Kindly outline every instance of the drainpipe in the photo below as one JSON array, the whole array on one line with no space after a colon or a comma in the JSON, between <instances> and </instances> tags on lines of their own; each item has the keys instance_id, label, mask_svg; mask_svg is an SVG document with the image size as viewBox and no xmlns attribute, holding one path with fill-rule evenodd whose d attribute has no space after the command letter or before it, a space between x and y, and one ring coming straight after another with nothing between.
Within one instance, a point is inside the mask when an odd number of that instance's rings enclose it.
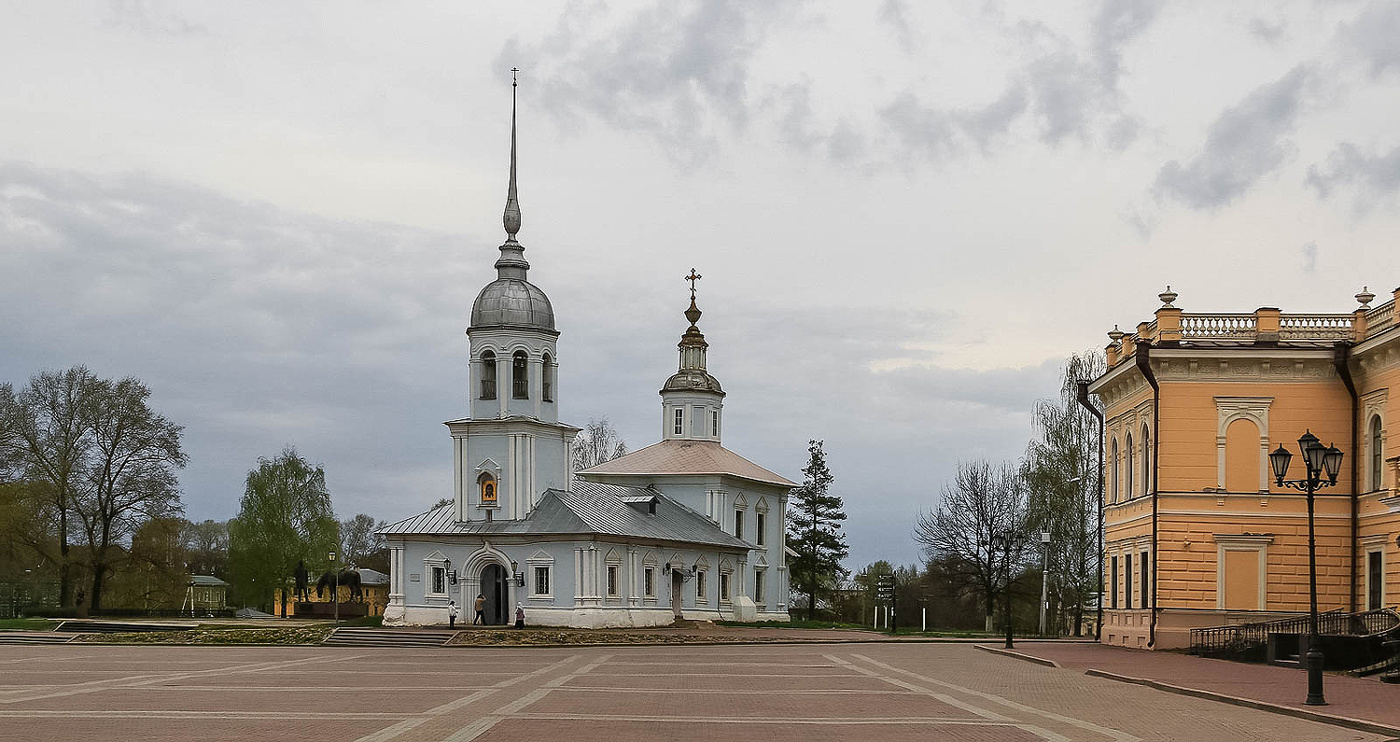
<instances>
[{"instance_id":1,"label":"drainpipe","mask_svg":"<svg viewBox=\"0 0 1400 742\"><path fill-rule=\"evenodd\" d=\"M1342 341L1334 346L1334 367L1346 387L1351 399L1351 456L1350 473L1353 492L1350 499L1350 521L1351 529L1349 610L1355 613L1358 609L1358 589L1359 489L1358 475L1359 471L1358 456L1359 446L1358 435L1359 397L1349 368L1350 342Z\"/></svg>"},{"instance_id":2,"label":"drainpipe","mask_svg":"<svg viewBox=\"0 0 1400 742\"><path fill-rule=\"evenodd\" d=\"M1104 447L1104 418L1102 412L1090 402L1088 389L1090 381L1077 381L1077 401L1096 418L1098 427L1097 509L1098 567L1100 589L1096 609L1095 640L1100 641L1103 611L1104 549L1104 517L1103 513L1104 495L1103 487Z\"/></svg>"},{"instance_id":3,"label":"drainpipe","mask_svg":"<svg viewBox=\"0 0 1400 742\"><path fill-rule=\"evenodd\" d=\"M1153 390L1152 479L1152 519L1151 560L1152 584L1150 601L1149 648L1155 647L1155 632L1158 615L1157 597L1158 571L1158 513L1159 507L1158 486L1160 432L1160 387L1150 365L1150 345L1146 342L1139 342L1135 349L1135 364Z\"/></svg>"}]
</instances>

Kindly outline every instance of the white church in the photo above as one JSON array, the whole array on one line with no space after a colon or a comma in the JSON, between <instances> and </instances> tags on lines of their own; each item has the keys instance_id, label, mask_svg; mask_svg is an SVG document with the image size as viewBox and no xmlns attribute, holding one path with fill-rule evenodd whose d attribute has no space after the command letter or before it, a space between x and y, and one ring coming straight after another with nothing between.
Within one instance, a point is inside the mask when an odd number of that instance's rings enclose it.
<instances>
[{"instance_id":1,"label":"white church","mask_svg":"<svg viewBox=\"0 0 1400 742\"><path fill-rule=\"evenodd\" d=\"M788 491L796 484L721 446L724 390L706 367L707 342L699 329L692 270L688 326L681 338L679 368L661 387L662 437L655 444L581 472L572 471L571 446L580 429L559 421L557 338L553 309L545 293L527 280L528 264L516 236L522 223L517 197L515 112L513 101L509 184L504 219L506 240L494 265L499 275L476 296L467 332L470 349L470 417L449 421L454 469L452 502L384 528L390 551L390 590L384 625L447 624L449 600L461 607L464 623L470 622L477 596L484 596L487 624L510 623L516 604L523 605L528 625L587 627L657 626L685 620L788 621L788 586L784 540Z\"/></svg>"}]
</instances>

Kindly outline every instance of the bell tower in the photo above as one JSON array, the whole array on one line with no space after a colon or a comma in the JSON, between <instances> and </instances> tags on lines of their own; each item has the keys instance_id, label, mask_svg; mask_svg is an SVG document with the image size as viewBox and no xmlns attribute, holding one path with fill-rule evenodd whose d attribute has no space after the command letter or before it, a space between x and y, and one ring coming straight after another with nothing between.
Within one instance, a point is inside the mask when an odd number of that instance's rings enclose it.
<instances>
[{"instance_id":1,"label":"bell tower","mask_svg":"<svg viewBox=\"0 0 1400 742\"><path fill-rule=\"evenodd\" d=\"M481 289L472 305L469 335L469 418L449 422L454 448L454 502L458 521L518 520L528 516L543 491L551 487L566 488L570 478L571 446L578 429L559 423L557 331L551 302L542 290L526 279L530 266L516 237L522 225L518 196L516 102L517 69L512 69L512 108L508 190L503 218L506 237L494 266L498 277Z\"/></svg>"}]
</instances>

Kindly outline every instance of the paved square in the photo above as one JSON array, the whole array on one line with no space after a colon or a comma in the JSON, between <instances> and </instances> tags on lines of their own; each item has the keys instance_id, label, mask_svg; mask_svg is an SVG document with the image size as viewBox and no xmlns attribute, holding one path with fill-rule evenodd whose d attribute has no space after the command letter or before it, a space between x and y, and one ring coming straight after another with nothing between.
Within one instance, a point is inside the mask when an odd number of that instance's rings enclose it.
<instances>
[{"instance_id":1,"label":"paved square","mask_svg":"<svg viewBox=\"0 0 1400 742\"><path fill-rule=\"evenodd\" d=\"M1074 670L1047 668L953 644L831 644L795 645L600 647L569 649L440 649L111 646L74 645L0 647L0 738L35 740L190 740L311 739L356 742L461 742L670 740L678 742L755 737L767 742L850 740L1115 740L1379 740L1383 737L1091 677Z\"/></svg>"}]
</instances>

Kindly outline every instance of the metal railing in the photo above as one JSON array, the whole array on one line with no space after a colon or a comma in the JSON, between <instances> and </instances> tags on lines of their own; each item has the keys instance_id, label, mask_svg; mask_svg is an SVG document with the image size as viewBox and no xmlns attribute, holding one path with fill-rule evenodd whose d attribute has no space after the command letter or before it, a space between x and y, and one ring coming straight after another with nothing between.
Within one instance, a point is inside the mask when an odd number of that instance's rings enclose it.
<instances>
[{"instance_id":1,"label":"metal railing","mask_svg":"<svg viewBox=\"0 0 1400 742\"><path fill-rule=\"evenodd\" d=\"M1191 652L1198 655L1242 654L1265 647L1270 634L1305 634L1309 632L1309 616L1303 615L1270 621L1191 629ZM1373 636L1400 628L1400 615L1391 609L1380 609L1350 614L1339 609L1318 615L1318 632L1325 635Z\"/></svg>"}]
</instances>

